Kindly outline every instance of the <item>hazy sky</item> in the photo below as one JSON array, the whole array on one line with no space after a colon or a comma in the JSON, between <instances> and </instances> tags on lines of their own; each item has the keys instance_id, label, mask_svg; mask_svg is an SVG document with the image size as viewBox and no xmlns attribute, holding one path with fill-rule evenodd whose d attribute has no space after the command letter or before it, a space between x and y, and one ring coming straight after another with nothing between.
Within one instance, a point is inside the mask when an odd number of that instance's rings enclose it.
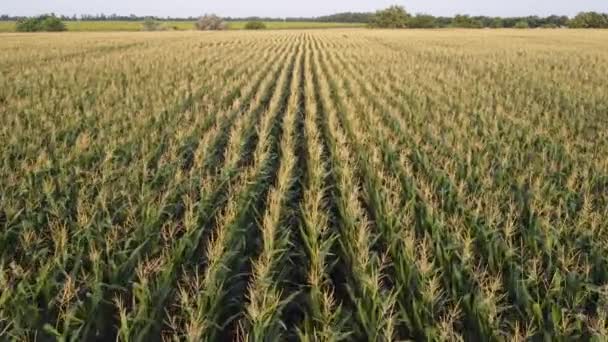
<instances>
[{"instance_id":1,"label":"hazy sky","mask_svg":"<svg viewBox=\"0 0 608 342\"><path fill-rule=\"evenodd\" d=\"M307 0L299 2L275 0L222 0L218 1L202 0L173 0L169 1L151 0L1 0L0 14L21 15L33 15L51 12L68 15L77 14L117 13L123 15L129 14L163 16L195 16L205 13L215 13L222 16L268 16L272 17L295 16L316 16L347 11L371 11L393 4L404 5L409 12L448 16L460 13L477 15L505 16L558 14L571 16L581 11L593 10L608 13L608 0L437 0L411 0L405 1L385 0Z\"/></svg>"}]
</instances>

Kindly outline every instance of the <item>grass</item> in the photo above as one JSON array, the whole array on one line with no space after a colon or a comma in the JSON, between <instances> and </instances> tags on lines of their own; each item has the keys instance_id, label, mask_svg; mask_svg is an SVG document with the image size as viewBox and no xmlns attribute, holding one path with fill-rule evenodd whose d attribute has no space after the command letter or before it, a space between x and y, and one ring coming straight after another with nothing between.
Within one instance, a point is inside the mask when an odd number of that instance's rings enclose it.
<instances>
[{"instance_id":1,"label":"grass","mask_svg":"<svg viewBox=\"0 0 608 342\"><path fill-rule=\"evenodd\" d=\"M0 340L300 340L304 341L479 340L603 340L608 334L608 162L607 107L608 33L604 30L310 30L202 32L191 31L154 33L106 32L6 35L0 41L0 146L0 289Z\"/></svg>"},{"instance_id":2,"label":"grass","mask_svg":"<svg viewBox=\"0 0 608 342\"><path fill-rule=\"evenodd\" d=\"M135 21L69 21L65 23L68 31L84 32L107 31L141 31L143 22ZM347 23L330 23L308 22L265 22L267 29L311 29L361 27L365 24ZM165 28L171 30L193 30L195 22L185 21L161 21L161 25ZM0 32L15 32L15 22L7 21L0 21ZM228 23L229 29L234 30L244 29L246 21L233 21Z\"/></svg>"},{"instance_id":3,"label":"grass","mask_svg":"<svg viewBox=\"0 0 608 342\"><path fill-rule=\"evenodd\" d=\"M0 32L13 32L16 30L14 21L0 21Z\"/></svg>"}]
</instances>

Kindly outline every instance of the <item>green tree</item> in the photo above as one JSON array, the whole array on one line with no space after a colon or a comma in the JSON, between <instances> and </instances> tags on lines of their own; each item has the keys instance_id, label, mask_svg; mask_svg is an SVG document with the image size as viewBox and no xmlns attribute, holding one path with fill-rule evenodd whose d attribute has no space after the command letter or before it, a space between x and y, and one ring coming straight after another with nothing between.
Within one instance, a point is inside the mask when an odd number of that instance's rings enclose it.
<instances>
[{"instance_id":1,"label":"green tree","mask_svg":"<svg viewBox=\"0 0 608 342\"><path fill-rule=\"evenodd\" d=\"M479 28L483 27L481 21L474 19L467 15L456 15L452 21L452 26L454 27L465 28Z\"/></svg>"},{"instance_id":2,"label":"green tree","mask_svg":"<svg viewBox=\"0 0 608 342\"><path fill-rule=\"evenodd\" d=\"M570 21L569 26L572 28L608 28L608 14L603 14L595 12L581 12Z\"/></svg>"},{"instance_id":3,"label":"green tree","mask_svg":"<svg viewBox=\"0 0 608 342\"><path fill-rule=\"evenodd\" d=\"M404 28L408 27L410 16L407 12L404 7L395 5L386 9L377 11L371 19L370 24L371 27L386 28Z\"/></svg>"},{"instance_id":4,"label":"green tree","mask_svg":"<svg viewBox=\"0 0 608 342\"><path fill-rule=\"evenodd\" d=\"M504 23L502 19L497 17L498 18L494 18L491 22L490 27L495 28L502 28L504 27Z\"/></svg>"},{"instance_id":5,"label":"green tree","mask_svg":"<svg viewBox=\"0 0 608 342\"><path fill-rule=\"evenodd\" d=\"M248 22L247 22L244 28L248 30L261 30L266 29L266 26L264 22L260 21L250 21Z\"/></svg>"},{"instance_id":6,"label":"green tree","mask_svg":"<svg viewBox=\"0 0 608 342\"><path fill-rule=\"evenodd\" d=\"M515 28L520 29L526 29L530 27L527 21L521 20L522 21L518 21L515 25Z\"/></svg>"},{"instance_id":7,"label":"green tree","mask_svg":"<svg viewBox=\"0 0 608 342\"><path fill-rule=\"evenodd\" d=\"M57 17L53 14L48 15L43 15L36 17L24 19L17 22L16 29L19 32L28 32L51 31L49 32L65 31L66 28L63 22Z\"/></svg>"},{"instance_id":8,"label":"green tree","mask_svg":"<svg viewBox=\"0 0 608 342\"><path fill-rule=\"evenodd\" d=\"M434 28L438 26L438 24L436 21L435 17L431 15L422 14L418 14L415 16L410 18L409 22L408 23L408 27L415 28Z\"/></svg>"}]
</instances>

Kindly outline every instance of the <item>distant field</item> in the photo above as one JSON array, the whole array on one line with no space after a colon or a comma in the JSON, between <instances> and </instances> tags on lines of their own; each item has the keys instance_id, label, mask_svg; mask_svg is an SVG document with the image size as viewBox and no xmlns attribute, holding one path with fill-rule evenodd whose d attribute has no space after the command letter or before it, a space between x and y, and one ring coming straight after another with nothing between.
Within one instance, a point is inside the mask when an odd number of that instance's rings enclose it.
<instances>
[{"instance_id":1,"label":"distant field","mask_svg":"<svg viewBox=\"0 0 608 342\"><path fill-rule=\"evenodd\" d=\"M82 32L91 31L141 31L143 22L139 21L128 22L126 21L78 21L76 22L66 22L66 25L69 31L84 31ZM162 21L163 26L169 29L185 30L192 29L194 24L193 22L177 21Z\"/></svg>"},{"instance_id":2,"label":"distant field","mask_svg":"<svg viewBox=\"0 0 608 342\"><path fill-rule=\"evenodd\" d=\"M15 30L15 22L13 21L0 21L0 32L14 32Z\"/></svg>"},{"instance_id":3,"label":"distant field","mask_svg":"<svg viewBox=\"0 0 608 342\"><path fill-rule=\"evenodd\" d=\"M357 27L361 27L365 25L361 23L330 23L308 22L265 22L268 29L303 29L326 28L338 28ZM237 21L229 23L229 29L243 29L246 23L245 21Z\"/></svg>"},{"instance_id":4,"label":"distant field","mask_svg":"<svg viewBox=\"0 0 608 342\"><path fill-rule=\"evenodd\" d=\"M78 21L76 22L66 22L68 31L80 31L84 32L91 31L140 31L142 27L142 21ZM361 27L365 24L357 23L329 23L307 22L265 22L268 29L303 29L326 28L338 28ZM194 22L190 21L163 21L162 23L167 29L182 30L191 30L194 26ZM4 21L0 23L0 32L15 32L15 21ZM246 23L245 21L228 22L229 29L243 29Z\"/></svg>"}]
</instances>

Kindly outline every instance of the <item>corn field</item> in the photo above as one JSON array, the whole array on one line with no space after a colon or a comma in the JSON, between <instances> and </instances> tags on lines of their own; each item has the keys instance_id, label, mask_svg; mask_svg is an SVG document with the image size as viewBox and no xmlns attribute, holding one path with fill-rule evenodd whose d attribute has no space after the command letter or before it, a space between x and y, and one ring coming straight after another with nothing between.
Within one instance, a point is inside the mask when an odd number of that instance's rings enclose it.
<instances>
[{"instance_id":1,"label":"corn field","mask_svg":"<svg viewBox=\"0 0 608 342\"><path fill-rule=\"evenodd\" d=\"M389 30L340 30L244 32L81 33L2 35L0 46L0 340L118 341L462 341L606 341L608 332L608 32L565 30Z\"/></svg>"}]
</instances>

